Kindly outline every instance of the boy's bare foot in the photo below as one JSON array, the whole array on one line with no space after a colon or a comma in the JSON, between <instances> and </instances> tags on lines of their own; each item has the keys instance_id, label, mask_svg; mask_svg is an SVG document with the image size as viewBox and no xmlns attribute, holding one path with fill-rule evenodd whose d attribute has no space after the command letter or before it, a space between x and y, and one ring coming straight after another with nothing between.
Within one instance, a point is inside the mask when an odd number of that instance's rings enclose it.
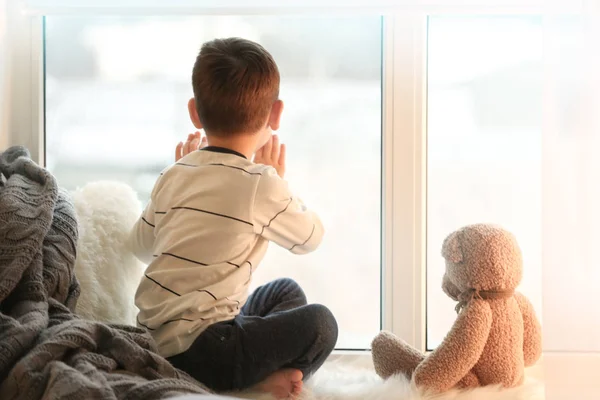
<instances>
[{"instance_id":1,"label":"boy's bare foot","mask_svg":"<svg viewBox=\"0 0 600 400\"><path fill-rule=\"evenodd\" d=\"M302 381L303 375L301 371L296 369L282 369L272 374L262 382L256 386L256 389L260 391L269 393L277 399L297 398L302 390L303 383Z\"/></svg>"}]
</instances>

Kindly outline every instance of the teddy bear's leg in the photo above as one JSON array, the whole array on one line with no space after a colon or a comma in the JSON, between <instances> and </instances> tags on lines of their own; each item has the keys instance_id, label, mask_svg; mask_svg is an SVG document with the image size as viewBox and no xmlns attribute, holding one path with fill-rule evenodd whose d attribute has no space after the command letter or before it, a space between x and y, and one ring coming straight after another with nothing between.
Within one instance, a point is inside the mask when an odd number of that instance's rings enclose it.
<instances>
[{"instance_id":1,"label":"teddy bear's leg","mask_svg":"<svg viewBox=\"0 0 600 400\"><path fill-rule=\"evenodd\" d=\"M459 389L464 389L475 388L480 386L480 382L477 376L471 371L461 379L456 386Z\"/></svg>"},{"instance_id":2,"label":"teddy bear's leg","mask_svg":"<svg viewBox=\"0 0 600 400\"><path fill-rule=\"evenodd\" d=\"M390 332L382 331L375 338L372 343L372 355L376 373L381 377L386 379L395 374L404 374L409 380L413 372L419 364L425 357L424 355Z\"/></svg>"}]
</instances>

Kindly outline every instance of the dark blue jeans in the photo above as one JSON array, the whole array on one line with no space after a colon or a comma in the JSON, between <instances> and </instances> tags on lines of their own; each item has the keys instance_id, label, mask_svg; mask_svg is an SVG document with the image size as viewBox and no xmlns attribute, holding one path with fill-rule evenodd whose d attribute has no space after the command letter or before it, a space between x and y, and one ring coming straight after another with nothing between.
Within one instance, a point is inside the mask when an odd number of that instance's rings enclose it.
<instances>
[{"instance_id":1,"label":"dark blue jeans","mask_svg":"<svg viewBox=\"0 0 600 400\"><path fill-rule=\"evenodd\" d=\"M294 368L302 371L306 379L319 369L332 351L337 341L338 329L336 321L332 313L324 306L317 304L308 305L304 292L296 282L290 279L279 279L258 288L251 294L239 315L232 320L212 325L201 334L186 352L167 358L175 367L184 371L213 390L220 392L245 389L259 383L275 371L285 368Z\"/></svg>"}]
</instances>

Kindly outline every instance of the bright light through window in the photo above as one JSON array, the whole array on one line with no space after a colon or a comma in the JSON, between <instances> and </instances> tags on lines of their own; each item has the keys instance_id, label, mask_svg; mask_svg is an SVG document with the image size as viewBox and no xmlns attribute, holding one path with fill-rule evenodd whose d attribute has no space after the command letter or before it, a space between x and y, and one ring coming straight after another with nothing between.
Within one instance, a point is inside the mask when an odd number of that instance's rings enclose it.
<instances>
[{"instance_id":1,"label":"bright light through window","mask_svg":"<svg viewBox=\"0 0 600 400\"><path fill-rule=\"evenodd\" d=\"M455 319L454 304L440 289L445 265L440 253L445 236L464 225L474 223L497 223L512 231L520 243L524 260L524 278L519 289L528 296L541 316L541 136L542 84L542 28L540 19L528 17L433 17L429 19L428 62L428 148L427 297L427 344L430 349L436 347L445 336Z\"/></svg>"},{"instance_id":2,"label":"bright light through window","mask_svg":"<svg viewBox=\"0 0 600 400\"><path fill-rule=\"evenodd\" d=\"M319 212L326 227L326 236L321 248L312 255L295 256L273 245L255 276L254 286L277 277L287 276L296 279L304 288L310 301L326 304L337 317L341 329L337 348L366 349L380 328L381 80L381 18L200 17L121 18L47 17L46 22L46 140L47 164L62 186L72 190L91 181L111 179L128 183L138 192L141 200L146 201L159 172L172 161L175 144L193 130L187 115L186 101L192 96L190 77L194 60L202 42L218 37L239 36L260 42L272 53L279 65L282 77L281 96L286 105L280 134L288 147L288 179L291 186L309 206Z\"/></svg>"}]
</instances>

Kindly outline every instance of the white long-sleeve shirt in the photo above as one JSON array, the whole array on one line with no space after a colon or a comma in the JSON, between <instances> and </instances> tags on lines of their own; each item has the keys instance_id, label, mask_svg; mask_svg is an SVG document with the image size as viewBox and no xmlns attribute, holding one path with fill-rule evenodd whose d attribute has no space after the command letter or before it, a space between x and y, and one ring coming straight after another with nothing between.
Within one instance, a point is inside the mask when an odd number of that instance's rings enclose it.
<instances>
[{"instance_id":1,"label":"white long-sleeve shirt","mask_svg":"<svg viewBox=\"0 0 600 400\"><path fill-rule=\"evenodd\" d=\"M297 254L307 253L316 249L320 243L324 232L320 219L289 191L287 182L279 177L273 167L253 163L237 152L221 148L209 147L191 153L164 171L156 182L149 203L131 233L130 244L137 257L149 265L135 295L135 304L139 309L138 324L150 331L157 343L161 355L168 357L186 351L202 331L213 323L233 319L247 300L252 274L264 257L269 240Z\"/></svg>"}]
</instances>

